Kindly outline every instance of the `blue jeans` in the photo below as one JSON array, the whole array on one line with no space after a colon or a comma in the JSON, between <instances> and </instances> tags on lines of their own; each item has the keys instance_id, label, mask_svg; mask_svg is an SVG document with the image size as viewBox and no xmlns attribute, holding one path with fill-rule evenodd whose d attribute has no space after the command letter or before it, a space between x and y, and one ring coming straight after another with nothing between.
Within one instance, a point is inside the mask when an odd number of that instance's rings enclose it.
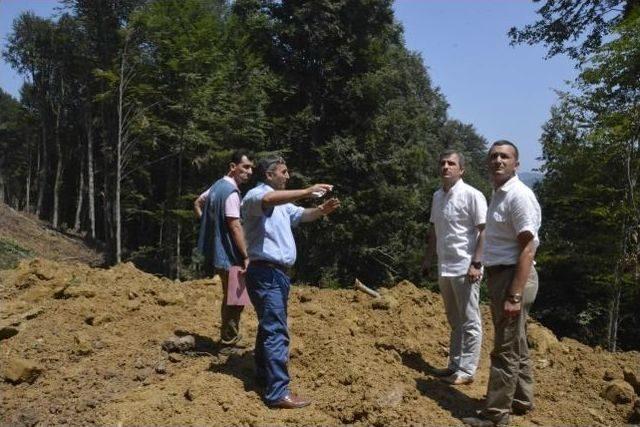
<instances>
[{"instance_id":1,"label":"blue jeans","mask_svg":"<svg viewBox=\"0 0 640 427\"><path fill-rule=\"evenodd\" d=\"M247 289L258 318L258 329L254 351L257 377L264 380L265 384L264 399L268 405L276 402L288 394L289 376L287 366L289 342L289 337L287 323L287 305L290 286L290 279L285 273L277 269L263 266L250 265L247 271Z\"/></svg>"}]
</instances>

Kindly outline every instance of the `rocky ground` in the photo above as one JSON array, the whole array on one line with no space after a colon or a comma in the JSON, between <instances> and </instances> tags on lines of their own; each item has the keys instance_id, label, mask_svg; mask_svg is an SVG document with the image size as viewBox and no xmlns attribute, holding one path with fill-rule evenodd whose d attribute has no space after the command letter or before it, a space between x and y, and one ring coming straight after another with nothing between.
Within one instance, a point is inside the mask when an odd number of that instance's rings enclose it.
<instances>
[{"instance_id":1,"label":"rocky ground","mask_svg":"<svg viewBox=\"0 0 640 427\"><path fill-rule=\"evenodd\" d=\"M216 344L219 333L220 284L212 280L174 282L143 273L127 263L108 270L91 268L86 265L37 259L22 261L17 268L0 272L0 373L4 379L0 384L0 424L147 425L324 425L347 424L386 425L461 425L460 418L471 415L481 406L488 376L488 352L492 338L488 308L483 306L485 329L481 368L473 385L452 387L429 375L429 367L442 367L446 364L448 331L440 297L404 281L383 291L381 302L354 290L327 290L298 285L291 291L289 315L292 340L290 362L293 390L314 400L310 407L294 411L268 409L262 402L252 375L252 342L255 336L256 318L250 308L243 317L242 330L247 348L236 353L223 352ZM640 421L639 396L640 354L636 352L614 354L570 340L557 340L549 331L533 322L529 326L535 366L537 409L531 414L513 419L514 425L616 425ZM171 349L167 339L184 347Z\"/></svg>"}]
</instances>

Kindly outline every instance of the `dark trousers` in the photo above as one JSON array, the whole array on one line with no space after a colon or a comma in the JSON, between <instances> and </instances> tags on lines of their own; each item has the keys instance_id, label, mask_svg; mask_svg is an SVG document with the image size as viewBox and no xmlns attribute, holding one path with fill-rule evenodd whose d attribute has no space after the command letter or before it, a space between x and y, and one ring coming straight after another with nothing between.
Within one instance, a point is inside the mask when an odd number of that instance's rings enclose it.
<instances>
[{"instance_id":1,"label":"dark trousers","mask_svg":"<svg viewBox=\"0 0 640 427\"><path fill-rule=\"evenodd\" d=\"M247 273L247 288L250 299L256 311L259 323L255 347L256 376L265 383L264 401L268 404L275 403L288 394L289 376L287 367L289 348L289 338L287 322L287 307L290 284L290 278L282 271L275 268L250 264Z\"/></svg>"}]
</instances>

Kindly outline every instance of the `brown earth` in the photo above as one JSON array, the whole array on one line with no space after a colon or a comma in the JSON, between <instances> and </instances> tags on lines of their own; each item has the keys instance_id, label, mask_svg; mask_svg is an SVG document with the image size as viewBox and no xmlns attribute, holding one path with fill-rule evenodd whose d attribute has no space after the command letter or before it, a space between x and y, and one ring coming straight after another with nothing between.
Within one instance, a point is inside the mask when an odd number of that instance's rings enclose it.
<instances>
[{"instance_id":1,"label":"brown earth","mask_svg":"<svg viewBox=\"0 0 640 427\"><path fill-rule=\"evenodd\" d=\"M36 216L16 211L0 201L0 239L11 241L41 257L58 261L75 262L81 262L95 266L103 264L103 258L100 253L88 247L79 236L72 233L64 233L51 229L46 222L39 220Z\"/></svg>"},{"instance_id":2,"label":"brown earth","mask_svg":"<svg viewBox=\"0 0 640 427\"><path fill-rule=\"evenodd\" d=\"M0 369L15 382L0 381L0 424L149 425L333 425L337 424L398 425L461 425L460 419L480 408L487 381L489 348L492 334L487 306L482 308L486 331L480 371L472 385L455 387L444 384L429 374L429 368L446 365L448 330L440 297L404 281L383 291L386 304L372 304L372 297L352 290L328 290L295 285L290 296L289 320L292 338L290 364L293 390L314 400L311 407L293 411L268 409L262 402L253 378L251 343L256 333L256 317L250 308L243 317L242 328L248 348L233 354L223 354L215 344L219 333L220 286L210 281L174 282L143 273L127 263L108 270L38 259L23 261L16 269L0 272ZM622 425L628 420L639 390L629 392L629 381L640 373L640 354L636 352L614 354L570 340L557 341L549 331L534 323L529 324L535 367L537 409L529 415L513 418L513 425ZM175 333L194 336L196 349L185 353L168 353L161 349L164 341ZM624 403L615 404L600 395L606 390L607 395Z\"/></svg>"}]
</instances>

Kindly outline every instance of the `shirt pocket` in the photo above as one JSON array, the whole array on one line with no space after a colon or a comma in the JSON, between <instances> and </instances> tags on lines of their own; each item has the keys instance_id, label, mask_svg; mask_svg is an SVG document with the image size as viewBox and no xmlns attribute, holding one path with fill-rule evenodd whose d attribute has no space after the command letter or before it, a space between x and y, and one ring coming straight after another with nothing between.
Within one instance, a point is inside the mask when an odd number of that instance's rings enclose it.
<instances>
[{"instance_id":1,"label":"shirt pocket","mask_svg":"<svg viewBox=\"0 0 640 427\"><path fill-rule=\"evenodd\" d=\"M505 223L506 221L506 215L503 213L505 212L495 211L492 215L493 221L495 221L497 223Z\"/></svg>"},{"instance_id":2,"label":"shirt pocket","mask_svg":"<svg viewBox=\"0 0 640 427\"><path fill-rule=\"evenodd\" d=\"M463 207L449 205L445 210L444 215L446 220L457 223L465 222L468 217L467 213Z\"/></svg>"}]
</instances>

